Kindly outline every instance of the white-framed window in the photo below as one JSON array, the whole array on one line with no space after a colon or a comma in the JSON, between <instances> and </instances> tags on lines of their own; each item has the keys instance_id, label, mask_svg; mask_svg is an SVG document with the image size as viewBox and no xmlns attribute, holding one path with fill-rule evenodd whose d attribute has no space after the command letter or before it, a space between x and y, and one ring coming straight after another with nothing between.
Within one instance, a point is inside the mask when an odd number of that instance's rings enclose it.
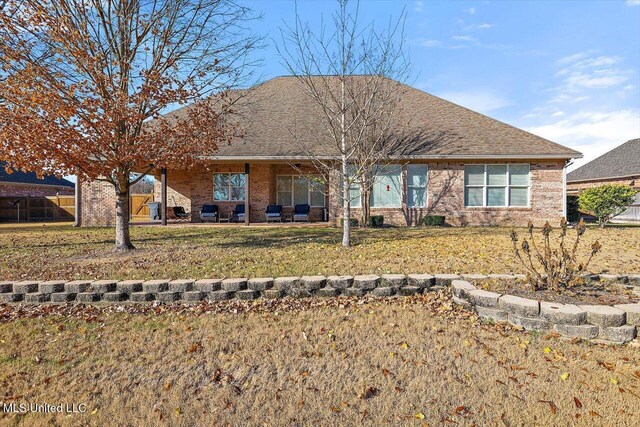
<instances>
[{"instance_id":1,"label":"white-framed window","mask_svg":"<svg viewBox=\"0 0 640 427\"><path fill-rule=\"evenodd\" d=\"M349 193L350 202L350 206L354 208L361 208L361 182L357 181L355 179L350 182ZM349 165L347 169L350 179L353 179L353 175L355 174L355 165Z\"/></svg>"},{"instance_id":2,"label":"white-framed window","mask_svg":"<svg viewBox=\"0 0 640 427\"><path fill-rule=\"evenodd\" d=\"M391 164L393 165L377 165L374 170L373 187L371 193L371 208L378 208L401 207L402 199L402 165Z\"/></svg>"},{"instance_id":3,"label":"white-framed window","mask_svg":"<svg viewBox=\"0 0 640 427\"><path fill-rule=\"evenodd\" d=\"M407 164L407 198L406 202L408 207L427 207L427 192L428 166L425 164Z\"/></svg>"},{"instance_id":4,"label":"white-framed window","mask_svg":"<svg viewBox=\"0 0 640 427\"><path fill-rule=\"evenodd\" d=\"M473 164L464 166L464 198L466 207L528 207L530 198L530 164Z\"/></svg>"},{"instance_id":5,"label":"white-framed window","mask_svg":"<svg viewBox=\"0 0 640 427\"><path fill-rule=\"evenodd\" d=\"M277 204L285 206L293 206L297 204L308 204L313 207L325 207L325 198L324 194L325 186L323 182L319 176L312 176L308 177L291 175L280 175L276 177L277 199Z\"/></svg>"},{"instance_id":6,"label":"white-framed window","mask_svg":"<svg viewBox=\"0 0 640 427\"><path fill-rule=\"evenodd\" d=\"M214 173L213 177L214 193L214 201L244 201L245 197L245 173Z\"/></svg>"}]
</instances>

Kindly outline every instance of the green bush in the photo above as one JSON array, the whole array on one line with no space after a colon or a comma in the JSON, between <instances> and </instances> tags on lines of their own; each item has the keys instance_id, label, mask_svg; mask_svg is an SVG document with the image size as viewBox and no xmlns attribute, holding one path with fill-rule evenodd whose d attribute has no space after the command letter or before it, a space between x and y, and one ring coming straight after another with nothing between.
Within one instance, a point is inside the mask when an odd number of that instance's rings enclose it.
<instances>
[{"instance_id":1,"label":"green bush","mask_svg":"<svg viewBox=\"0 0 640 427\"><path fill-rule=\"evenodd\" d=\"M423 222L424 226L444 226L445 222L445 216L435 215L429 215L424 217Z\"/></svg>"},{"instance_id":2,"label":"green bush","mask_svg":"<svg viewBox=\"0 0 640 427\"><path fill-rule=\"evenodd\" d=\"M382 227L384 223L384 219L383 215L373 215L369 217L368 226L373 227Z\"/></svg>"},{"instance_id":3,"label":"green bush","mask_svg":"<svg viewBox=\"0 0 640 427\"><path fill-rule=\"evenodd\" d=\"M578 204L579 196L569 195L568 194L566 204L567 202L567 220L572 223L578 221L580 217L579 210L579 202Z\"/></svg>"},{"instance_id":4,"label":"green bush","mask_svg":"<svg viewBox=\"0 0 640 427\"><path fill-rule=\"evenodd\" d=\"M581 211L594 215L602 227L612 218L624 212L633 203L636 191L629 187L624 185L604 185L597 187L589 188L583 191L579 197L579 207Z\"/></svg>"},{"instance_id":5,"label":"green bush","mask_svg":"<svg viewBox=\"0 0 640 427\"><path fill-rule=\"evenodd\" d=\"M357 227L359 224L359 222L357 218L350 218L349 222L351 227ZM342 218L340 222L341 226L341 228L344 224L344 218Z\"/></svg>"}]
</instances>

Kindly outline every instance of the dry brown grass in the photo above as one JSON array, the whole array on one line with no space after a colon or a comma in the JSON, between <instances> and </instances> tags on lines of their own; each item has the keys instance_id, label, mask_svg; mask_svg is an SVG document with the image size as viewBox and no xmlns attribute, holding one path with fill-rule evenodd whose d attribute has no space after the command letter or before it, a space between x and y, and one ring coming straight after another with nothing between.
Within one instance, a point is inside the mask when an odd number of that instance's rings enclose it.
<instances>
[{"instance_id":1,"label":"dry brown grass","mask_svg":"<svg viewBox=\"0 0 640 427\"><path fill-rule=\"evenodd\" d=\"M368 299L365 304L287 310L288 302L267 310L233 313L102 314L92 321L54 316L0 323L0 389L4 399L15 395L19 401L88 403L89 413L82 415L0 415L0 425L49 425L255 425L280 426L313 425L579 425L637 426L640 418L640 351L629 346L611 347L562 340L552 336L529 334L477 321L450 308L447 298L430 295L391 301Z\"/></svg>"},{"instance_id":2,"label":"dry brown grass","mask_svg":"<svg viewBox=\"0 0 640 427\"><path fill-rule=\"evenodd\" d=\"M213 226L177 227L132 227L132 237L139 250L126 254L113 254L113 229L75 229L67 225L60 226L0 228L0 281L27 278L51 279L100 278L129 279L133 278L248 277L326 274L414 273L418 272L441 273L523 273L523 268L513 256L508 228L409 228L356 230L353 235L354 247L346 249L340 246L340 230L321 227L219 227ZM586 256L593 241L598 238L605 246L589 267L593 272L640 273L640 227L591 229L586 232L581 255Z\"/></svg>"}]
</instances>

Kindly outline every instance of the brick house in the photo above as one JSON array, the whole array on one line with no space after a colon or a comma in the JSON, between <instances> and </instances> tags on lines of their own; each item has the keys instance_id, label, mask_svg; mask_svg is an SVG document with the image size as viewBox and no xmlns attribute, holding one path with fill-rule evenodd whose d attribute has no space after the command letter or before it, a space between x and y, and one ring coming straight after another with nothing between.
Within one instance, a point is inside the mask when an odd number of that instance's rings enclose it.
<instances>
[{"instance_id":1,"label":"brick house","mask_svg":"<svg viewBox=\"0 0 640 427\"><path fill-rule=\"evenodd\" d=\"M0 160L0 221L59 219L72 219L72 208L68 207L60 208L60 195L65 199L73 198L75 192L75 184L67 180L48 175L38 178L36 174L17 171L8 174L5 169L6 163Z\"/></svg>"},{"instance_id":2,"label":"brick house","mask_svg":"<svg viewBox=\"0 0 640 427\"><path fill-rule=\"evenodd\" d=\"M393 114L403 142L385 164L378 166L371 198L371 214L383 214L386 223L397 225L416 225L426 214L444 215L449 225L491 225L555 222L565 215L565 168L570 159L582 156L578 152L411 87L405 87L405 93ZM339 190L338 169L321 179L309 179L317 174L307 148L312 147L314 154L330 160L337 155L328 139L321 115L296 78L290 76L275 78L253 88L236 106L244 133L229 145L222 146L206 167L187 170L169 168L156 172L155 200L166 198L166 206L181 206L194 213L193 220L198 222L198 214L203 204L218 204L223 219L238 204L246 204L249 222L264 222L266 205L283 204L286 217L297 203L311 204L311 219L320 222L326 209L330 224L338 223L341 215L340 198L334 193ZM108 184L97 182L80 182L80 224L86 226L111 225L115 222L115 194ZM353 200L354 216L358 216L358 200ZM183 115L188 106L169 114Z\"/></svg>"},{"instance_id":3,"label":"brick house","mask_svg":"<svg viewBox=\"0 0 640 427\"><path fill-rule=\"evenodd\" d=\"M640 137L626 142L599 157L567 174L567 193L571 195L579 195L582 190L607 184L627 185L638 191L635 202L628 211L615 218L621 220L627 220L640 221Z\"/></svg>"}]
</instances>

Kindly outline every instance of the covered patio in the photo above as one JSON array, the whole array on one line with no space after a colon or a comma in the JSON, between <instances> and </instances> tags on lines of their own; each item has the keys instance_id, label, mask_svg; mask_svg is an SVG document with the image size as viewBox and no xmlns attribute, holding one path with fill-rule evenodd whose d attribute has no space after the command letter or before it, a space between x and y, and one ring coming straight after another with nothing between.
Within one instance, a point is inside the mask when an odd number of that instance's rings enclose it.
<instances>
[{"instance_id":1,"label":"covered patio","mask_svg":"<svg viewBox=\"0 0 640 427\"><path fill-rule=\"evenodd\" d=\"M145 225L167 225L176 223L243 224L280 225L294 223L294 211L296 205L309 205L308 223L326 223L329 219L328 191L326 183L317 169L308 164L294 164L285 161L255 160L250 162L226 161L212 161L204 167L189 169L162 168L153 173L155 180L154 199L160 203L160 221L137 221L132 224ZM267 223L266 212L269 205L278 205L282 207L281 221ZM205 204L210 209L215 204L216 214L214 219L200 215ZM182 208L187 215L181 218L175 214L176 208ZM245 215L237 215L241 211Z\"/></svg>"}]
</instances>

